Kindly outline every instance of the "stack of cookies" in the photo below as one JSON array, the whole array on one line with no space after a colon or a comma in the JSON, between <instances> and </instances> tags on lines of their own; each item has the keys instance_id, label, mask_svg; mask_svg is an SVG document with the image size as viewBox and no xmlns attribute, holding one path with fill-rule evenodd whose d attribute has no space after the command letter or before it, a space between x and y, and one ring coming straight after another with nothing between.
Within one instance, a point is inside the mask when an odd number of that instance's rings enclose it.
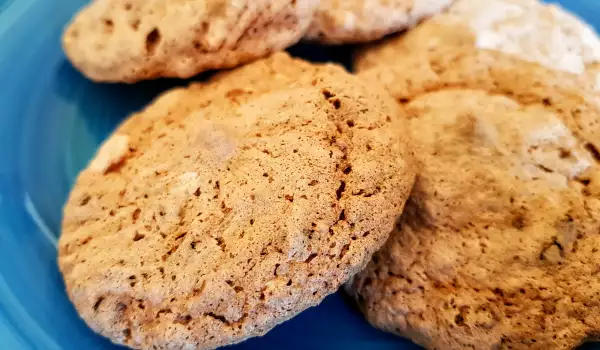
<instances>
[{"instance_id":1,"label":"stack of cookies","mask_svg":"<svg viewBox=\"0 0 600 350\"><path fill-rule=\"evenodd\" d=\"M228 69L187 87L166 91L142 111L131 116L106 140L77 181L65 207L58 262L71 300L88 326L116 343L139 349L212 349L262 335L345 286L372 326L406 337L429 349L571 349L600 335L600 78L600 40L591 28L566 10L534 0L186 0L95 0L75 17L64 34L64 49L74 66L93 81L132 83L162 77L187 78L209 70ZM355 44L354 75L335 64L313 64L280 51L303 39L321 45Z\"/></svg>"}]
</instances>

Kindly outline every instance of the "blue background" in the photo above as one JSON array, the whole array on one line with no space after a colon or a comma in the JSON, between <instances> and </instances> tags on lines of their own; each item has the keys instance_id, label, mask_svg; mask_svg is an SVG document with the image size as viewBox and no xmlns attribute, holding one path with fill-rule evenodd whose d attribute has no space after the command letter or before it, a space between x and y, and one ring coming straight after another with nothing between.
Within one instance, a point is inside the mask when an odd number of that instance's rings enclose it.
<instances>
[{"instance_id":1,"label":"blue background","mask_svg":"<svg viewBox=\"0 0 600 350\"><path fill-rule=\"evenodd\" d=\"M56 264L56 241L60 230L61 210L75 176L88 160L105 137L126 115L141 108L162 90L184 82L172 80L145 82L135 86L96 84L87 81L66 62L60 47L60 35L64 25L82 4L83 0L0 0L0 349L118 349L106 340L92 333L78 317L68 300ZM397 337L380 332L370 327L343 293L339 292L325 300L320 306L310 309L261 338L256 338L229 348L234 350L275 348L294 349L419 349L416 345ZM349 48L323 48L301 45L290 49L295 54L317 61L334 60L341 61L348 60ZM574 0L560 2L599 28L600 24L600 0ZM587 349L600 347L588 344Z\"/></svg>"}]
</instances>

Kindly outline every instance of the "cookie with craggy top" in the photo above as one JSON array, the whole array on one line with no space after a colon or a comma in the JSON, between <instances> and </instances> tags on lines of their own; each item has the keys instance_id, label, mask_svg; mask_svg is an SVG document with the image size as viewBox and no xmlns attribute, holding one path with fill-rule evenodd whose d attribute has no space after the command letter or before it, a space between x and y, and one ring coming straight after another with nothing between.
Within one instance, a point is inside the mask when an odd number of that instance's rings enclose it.
<instances>
[{"instance_id":1,"label":"cookie with craggy top","mask_svg":"<svg viewBox=\"0 0 600 350\"><path fill-rule=\"evenodd\" d=\"M551 68L582 75L588 70L595 80L596 72L590 68L600 61L600 38L590 26L573 14L557 5L540 3L536 0L492 0L488 1L470 0L457 0L446 13L435 16L404 35L388 39L360 50L355 56L355 65L357 72L381 64L393 63L400 57L415 51L425 51L441 47L464 46L495 50L514 55L528 61L536 62Z\"/></svg>"},{"instance_id":2,"label":"cookie with craggy top","mask_svg":"<svg viewBox=\"0 0 600 350\"><path fill-rule=\"evenodd\" d=\"M394 66L374 68L360 73L364 79L382 82L402 106L409 117L409 126L420 171L404 212L389 240L364 270L347 285L370 322L381 329L405 336L430 349L570 349L597 335L600 330L600 283L596 277L600 262L600 98L582 77L552 70L493 51L460 49L431 52L428 56L417 55L403 58Z\"/></svg>"},{"instance_id":3,"label":"cookie with craggy top","mask_svg":"<svg viewBox=\"0 0 600 350\"><path fill-rule=\"evenodd\" d=\"M413 184L415 168L399 106L381 89L365 84L336 65L315 65L280 54L216 76L209 81L166 92L143 111L128 118L101 147L87 169L81 173L66 204L59 246L59 263L69 295L81 316L93 329L117 343L143 349L210 349L264 334L274 326L315 305L366 265L372 253L385 242Z\"/></svg>"},{"instance_id":4,"label":"cookie with craggy top","mask_svg":"<svg viewBox=\"0 0 600 350\"><path fill-rule=\"evenodd\" d=\"M316 12L315 17L305 37L306 40L319 42L327 44L338 44L366 42L376 40L393 33L412 27L423 19L440 12L454 0L322 0Z\"/></svg>"},{"instance_id":5,"label":"cookie with craggy top","mask_svg":"<svg viewBox=\"0 0 600 350\"><path fill-rule=\"evenodd\" d=\"M234 67L265 56L273 52L281 50L297 42L305 34L319 0L196 0L180 1L158 0L153 1L139 0L96 0L81 10L67 27L63 37L63 46L68 58L86 76L97 81L130 82L163 77L187 78L208 70Z\"/></svg>"}]
</instances>

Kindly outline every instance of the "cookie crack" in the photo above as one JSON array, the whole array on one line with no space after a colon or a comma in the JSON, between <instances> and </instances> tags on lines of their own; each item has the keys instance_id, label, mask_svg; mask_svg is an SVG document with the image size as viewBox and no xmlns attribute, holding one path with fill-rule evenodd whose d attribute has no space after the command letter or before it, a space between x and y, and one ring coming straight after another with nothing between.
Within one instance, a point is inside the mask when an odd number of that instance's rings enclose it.
<instances>
[{"instance_id":1,"label":"cookie crack","mask_svg":"<svg viewBox=\"0 0 600 350\"><path fill-rule=\"evenodd\" d=\"M238 49L239 43L246 39L252 35L256 34L259 30L267 28L274 19L278 19L283 18L282 13L284 13L288 10L286 6L276 13L270 16L265 16L270 13L272 5L268 4L266 8L261 11L261 15L255 18L245 29L242 35L238 39L234 45L232 50ZM260 27L257 27L256 24L264 24Z\"/></svg>"},{"instance_id":2,"label":"cookie crack","mask_svg":"<svg viewBox=\"0 0 600 350\"><path fill-rule=\"evenodd\" d=\"M210 312L202 314L202 316L211 318L227 326L232 328L239 325L243 324L249 316L249 315L246 311L242 316L242 317L235 321L230 321L223 315L218 314L213 312ZM244 304L243 310L246 310L248 305L247 301L245 301Z\"/></svg>"},{"instance_id":3,"label":"cookie crack","mask_svg":"<svg viewBox=\"0 0 600 350\"><path fill-rule=\"evenodd\" d=\"M205 313L204 316L207 317L213 318L213 319L221 322L227 325L231 325L231 322L228 321L225 316L213 313L214 312L208 312L210 313Z\"/></svg>"},{"instance_id":4,"label":"cookie crack","mask_svg":"<svg viewBox=\"0 0 600 350\"><path fill-rule=\"evenodd\" d=\"M334 232L335 227L344 221L348 221L346 215L346 208L343 204L344 200L348 193L353 194L347 179L352 170L352 165L348 159L353 150L353 133L345 117L339 117L332 109L337 110L341 108L341 100L337 98L335 93L327 89L322 89L321 93L329 105L329 110L327 114L328 119L335 125L336 129L335 134L330 142L330 145L337 148L343 155L336 165L336 170L340 183L336 193L337 206L341 209L338 218L329 228L329 232ZM351 240L343 246L338 256L339 260L343 258L349 250L352 242ZM348 139L348 142L340 143L340 139ZM353 225L353 223L348 224Z\"/></svg>"},{"instance_id":5,"label":"cookie crack","mask_svg":"<svg viewBox=\"0 0 600 350\"><path fill-rule=\"evenodd\" d=\"M251 21L248 25L248 26L243 29L242 33L237 39L231 49L233 51L237 49L239 45L248 35L249 30L254 27L255 24L261 19L263 14L270 10L270 6L268 9L264 9L262 10L262 14ZM238 23L241 17L242 18L248 11L248 5L246 4L245 3L243 11L238 16L235 22L236 23ZM220 50L225 43L225 41L224 41L217 51Z\"/></svg>"}]
</instances>

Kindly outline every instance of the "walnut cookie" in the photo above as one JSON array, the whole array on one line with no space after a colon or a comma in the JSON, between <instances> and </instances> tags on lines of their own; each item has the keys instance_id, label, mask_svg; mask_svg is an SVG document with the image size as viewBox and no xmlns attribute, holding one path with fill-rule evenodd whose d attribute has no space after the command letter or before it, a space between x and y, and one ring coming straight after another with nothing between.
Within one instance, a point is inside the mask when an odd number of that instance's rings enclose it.
<instances>
[{"instance_id":1,"label":"walnut cookie","mask_svg":"<svg viewBox=\"0 0 600 350\"><path fill-rule=\"evenodd\" d=\"M383 83L409 115L409 129L420 168L415 186L401 218L387 243L373 258L366 269L347 284L347 289L358 301L368 320L379 328L405 336L430 349L571 349L600 333L600 285L598 281L600 241L600 98L582 77L553 70L500 53L464 48L433 50L427 55L415 55L398 60L397 64L369 69L359 74L362 78Z\"/></svg>"},{"instance_id":2,"label":"walnut cookie","mask_svg":"<svg viewBox=\"0 0 600 350\"><path fill-rule=\"evenodd\" d=\"M447 12L435 16L403 35L392 38L367 46L355 54L355 67L358 72L377 65L395 62L398 58L411 53L444 47L464 46L495 50L514 55L525 60L538 63L551 68L578 74L588 73L595 82L600 76L596 67L600 61L600 39L593 28L575 15L555 4L545 4L535 0L456 0Z\"/></svg>"},{"instance_id":3,"label":"walnut cookie","mask_svg":"<svg viewBox=\"0 0 600 350\"><path fill-rule=\"evenodd\" d=\"M342 44L367 42L379 39L387 35L413 27L420 21L444 10L454 0L321 0L313 21L305 37L306 40L329 44Z\"/></svg>"},{"instance_id":4,"label":"walnut cookie","mask_svg":"<svg viewBox=\"0 0 600 350\"><path fill-rule=\"evenodd\" d=\"M68 58L88 78L98 81L131 83L143 80L164 77L187 78L208 70L230 68L252 61L288 47L299 41L309 27L319 0L179 0L95 0L76 15L65 31L63 38L63 46Z\"/></svg>"},{"instance_id":5,"label":"walnut cookie","mask_svg":"<svg viewBox=\"0 0 600 350\"><path fill-rule=\"evenodd\" d=\"M128 118L102 146L90 166L81 173L67 203L59 245L59 263L70 297L82 317L94 330L117 343L143 349L209 349L261 335L305 309L317 304L367 264L373 252L383 245L403 207L414 182L414 162L400 108L383 89L365 84L336 65L314 65L280 53L214 77L209 81L166 92L143 111Z\"/></svg>"}]
</instances>

